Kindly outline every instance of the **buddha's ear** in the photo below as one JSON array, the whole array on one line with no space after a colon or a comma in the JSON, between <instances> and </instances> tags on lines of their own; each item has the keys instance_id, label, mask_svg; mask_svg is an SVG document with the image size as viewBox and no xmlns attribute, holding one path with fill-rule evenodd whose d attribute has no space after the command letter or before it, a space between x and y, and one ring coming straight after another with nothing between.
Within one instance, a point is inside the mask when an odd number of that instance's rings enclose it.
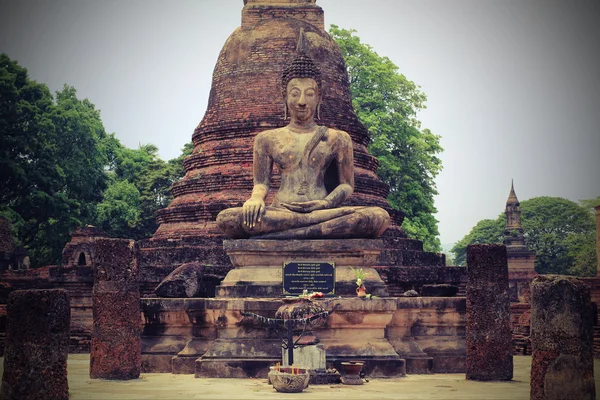
<instances>
[{"instance_id":1,"label":"buddha's ear","mask_svg":"<svg viewBox=\"0 0 600 400\"><path fill-rule=\"evenodd\" d=\"M321 119L320 114L320 110L322 102L322 95L320 91L319 92L319 99L317 105L316 115L316 119L320 120Z\"/></svg>"}]
</instances>

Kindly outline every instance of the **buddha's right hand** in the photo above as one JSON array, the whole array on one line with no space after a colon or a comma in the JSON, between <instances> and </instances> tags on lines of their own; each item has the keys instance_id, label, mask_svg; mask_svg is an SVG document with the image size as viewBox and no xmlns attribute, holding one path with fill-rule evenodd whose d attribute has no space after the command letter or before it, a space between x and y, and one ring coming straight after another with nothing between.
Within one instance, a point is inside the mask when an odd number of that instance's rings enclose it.
<instances>
[{"instance_id":1,"label":"buddha's right hand","mask_svg":"<svg viewBox=\"0 0 600 400\"><path fill-rule=\"evenodd\" d=\"M260 223L261 219L264 214L266 209L264 201L261 199L251 198L245 202L243 206L243 212L244 224L250 229L254 228L257 223Z\"/></svg>"}]
</instances>

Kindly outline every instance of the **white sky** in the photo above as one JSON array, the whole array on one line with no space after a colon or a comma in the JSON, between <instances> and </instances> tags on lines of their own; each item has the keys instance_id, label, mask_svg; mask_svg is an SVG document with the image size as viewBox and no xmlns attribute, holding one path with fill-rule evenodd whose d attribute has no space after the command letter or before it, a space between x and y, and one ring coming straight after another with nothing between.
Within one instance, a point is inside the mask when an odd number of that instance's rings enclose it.
<instances>
[{"instance_id":1,"label":"white sky","mask_svg":"<svg viewBox=\"0 0 600 400\"><path fill-rule=\"evenodd\" d=\"M494 218L503 211L512 177L519 200L540 196L558 196L576 200L600 196L600 13L599 0L317 0L325 12L325 23L356 30L359 37L383 56L388 56L406 77L419 85L428 97L428 109L419 114L424 126L442 137L444 170L437 179L439 193L436 202L442 244L452 243L462 238L482 218ZM47 84L53 92L66 83L77 88L79 98L87 98L100 109L105 129L115 133L124 145L135 148L143 142L157 145L164 160L176 157L205 113L214 65L225 40L241 22L242 0L102 0L0 0L0 49L29 70L30 78Z\"/></svg>"}]
</instances>

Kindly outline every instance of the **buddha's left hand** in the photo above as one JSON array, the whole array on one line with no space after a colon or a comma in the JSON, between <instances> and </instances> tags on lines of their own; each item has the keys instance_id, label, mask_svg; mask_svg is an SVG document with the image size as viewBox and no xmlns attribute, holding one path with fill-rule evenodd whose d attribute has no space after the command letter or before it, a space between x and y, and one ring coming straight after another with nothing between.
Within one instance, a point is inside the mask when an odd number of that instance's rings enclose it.
<instances>
[{"instance_id":1,"label":"buddha's left hand","mask_svg":"<svg viewBox=\"0 0 600 400\"><path fill-rule=\"evenodd\" d=\"M294 212L307 213L317 210L326 209L331 208L331 204L326 200L311 200L313 201L301 202L281 203L282 206Z\"/></svg>"}]
</instances>

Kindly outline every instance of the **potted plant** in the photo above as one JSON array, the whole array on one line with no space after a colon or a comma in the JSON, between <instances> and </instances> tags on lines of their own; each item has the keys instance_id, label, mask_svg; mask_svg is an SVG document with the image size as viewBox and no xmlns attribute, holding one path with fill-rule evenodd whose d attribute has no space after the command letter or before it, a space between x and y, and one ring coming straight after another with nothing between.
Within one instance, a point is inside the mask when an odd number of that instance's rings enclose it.
<instances>
[{"instance_id":1,"label":"potted plant","mask_svg":"<svg viewBox=\"0 0 600 400\"><path fill-rule=\"evenodd\" d=\"M355 269L352 267L350 267L351 269L354 273L357 279L356 280L357 288L356 290L357 296L362 298L367 296L366 288L364 284L364 279L368 273L361 268Z\"/></svg>"}]
</instances>

